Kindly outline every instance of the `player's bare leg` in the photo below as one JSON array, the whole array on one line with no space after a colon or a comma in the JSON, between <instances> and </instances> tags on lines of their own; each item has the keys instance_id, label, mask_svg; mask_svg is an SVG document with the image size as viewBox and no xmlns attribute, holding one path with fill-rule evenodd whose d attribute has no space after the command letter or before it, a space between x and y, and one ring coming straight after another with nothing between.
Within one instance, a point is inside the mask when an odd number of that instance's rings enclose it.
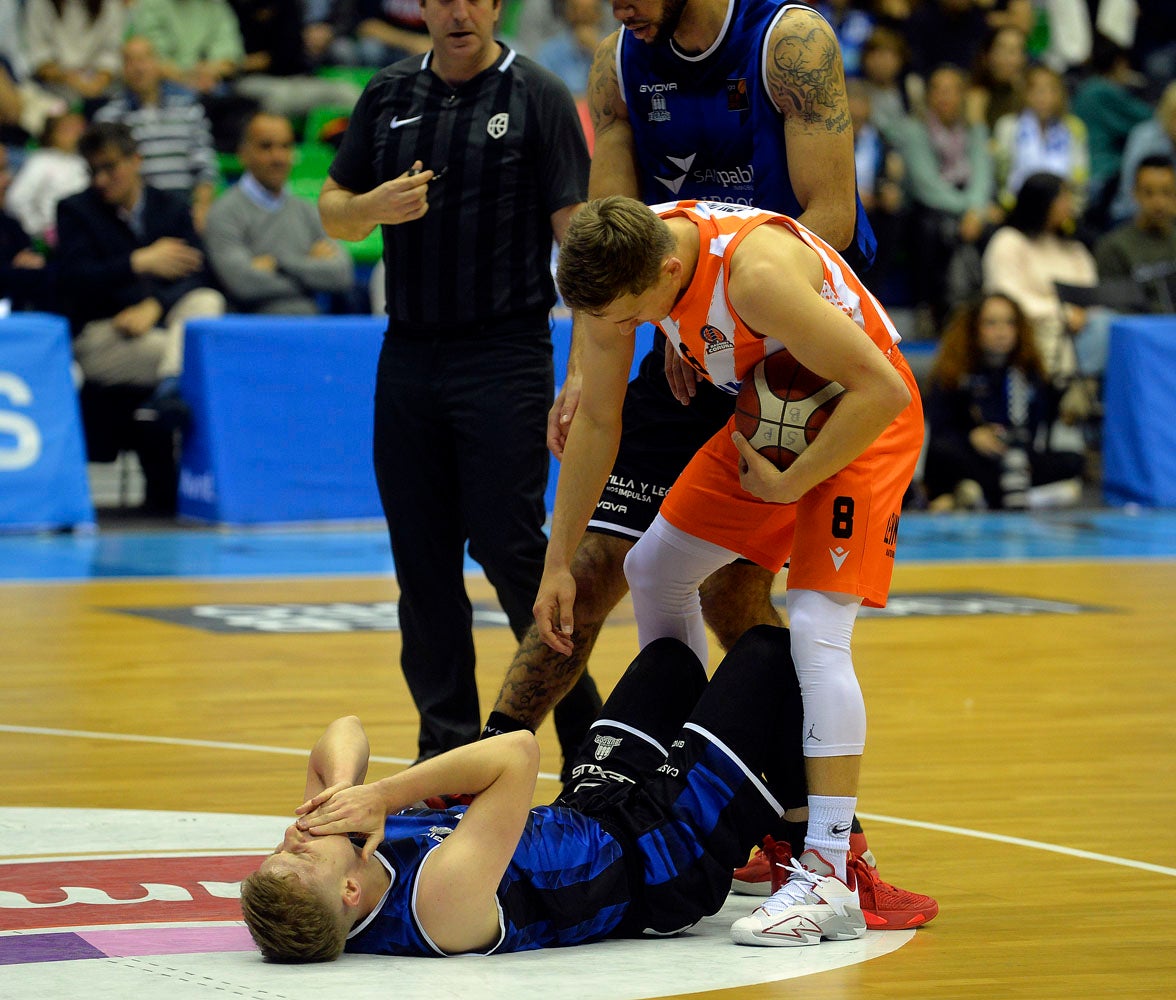
<instances>
[{"instance_id":1,"label":"player's bare leg","mask_svg":"<svg viewBox=\"0 0 1176 1000\"><path fill-rule=\"evenodd\" d=\"M623 570L624 557L633 545L629 540L596 532L587 532L578 546L572 562L572 572L576 582L574 652L568 656L555 652L539 638L537 627L533 625L524 636L507 672L493 710L535 730L560 700L577 682L584 670L601 628L608 616L628 591Z\"/></svg>"},{"instance_id":2,"label":"player's bare leg","mask_svg":"<svg viewBox=\"0 0 1176 1000\"><path fill-rule=\"evenodd\" d=\"M771 592L775 575L765 568L751 563L735 562L721 568L705 579L699 589L703 617L725 652L750 628L759 624L783 626L782 618L771 600Z\"/></svg>"}]
</instances>

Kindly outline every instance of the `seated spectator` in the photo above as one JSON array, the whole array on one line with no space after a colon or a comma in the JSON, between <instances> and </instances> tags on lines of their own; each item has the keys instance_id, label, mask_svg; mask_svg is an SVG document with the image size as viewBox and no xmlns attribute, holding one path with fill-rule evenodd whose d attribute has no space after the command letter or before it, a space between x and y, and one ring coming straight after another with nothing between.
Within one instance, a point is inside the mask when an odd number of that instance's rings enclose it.
<instances>
[{"instance_id":1,"label":"seated spectator","mask_svg":"<svg viewBox=\"0 0 1176 1000\"><path fill-rule=\"evenodd\" d=\"M126 22L126 5L120 0L27 0L25 16L25 34L28 58L34 78L72 103L96 100L106 95L120 68L120 49Z\"/></svg>"},{"instance_id":2,"label":"seated spectator","mask_svg":"<svg viewBox=\"0 0 1176 1000\"><path fill-rule=\"evenodd\" d=\"M205 238L209 259L234 311L273 314L314 314L318 312L315 296L319 293L346 293L354 287L352 258L324 233L316 206L285 191L292 164L295 137L288 119L262 112L248 123L239 152L245 172L240 181L217 200L210 210Z\"/></svg>"},{"instance_id":3,"label":"seated spectator","mask_svg":"<svg viewBox=\"0 0 1176 1000\"><path fill-rule=\"evenodd\" d=\"M534 59L565 82L574 97L580 98L586 94L590 67L597 47L611 25L604 16L599 0L562 0L557 6L562 14L558 33L539 46Z\"/></svg>"},{"instance_id":4,"label":"seated spectator","mask_svg":"<svg viewBox=\"0 0 1176 1000\"><path fill-rule=\"evenodd\" d=\"M871 287L886 305L905 304L908 297L902 266L907 263L902 256L906 215L903 188L905 169L901 156L888 142L871 120L870 90L863 78L850 78L847 82L847 95L854 137L855 170L858 194L877 238L879 250L871 274Z\"/></svg>"},{"instance_id":5,"label":"seated spectator","mask_svg":"<svg viewBox=\"0 0 1176 1000\"><path fill-rule=\"evenodd\" d=\"M1080 499L1084 456L1078 452L1052 451L1047 446L1049 431L1056 415L1056 394L1048 382L1029 322L1017 303L999 292L960 309L942 335L923 402L929 431L924 477L931 512L984 506L995 509L1073 505Z\"/></svg>"},{"instance_id":6,"label":"seated spectator","mask_svg":"<svg viewBox=\"0 0 1176 1000\"><path fill-rule=\"evenodd\" d=\"M1028 58L1026 34L1016 27L1009 25L989 32L986 42L972 71L967 102L967 116L970 121L982 121L991 132L1002 117L1020 113L1023 109Z\"/></svg>"},{"instance_id":7,"label":"seated spectator","mask_svg":"<svg viewBox=\"0 0 1176 1000\"><path fill-rule=\"evenodd\" d=\"M299 0L230 0L239 23L245 52L241 75L234 82L235 92L257 101L263 109L277 115L303 115L316 106L353 106L362 89L348 80L322 78L310 75L311 65L303 41L302 8Z\"/></svg>"},{"instance_id":8,"label":"seated spectator","mask_svg":"<svg viewBox=\"0 0 1176 1000\"><path fill-rule=\"evenodd\" d=\"M77 151L78 142L86 126L81 114L71 113L49 120L40 141L40 146L28 156L14 180L8 194L8 211L18 219L27 234L53 248L56 244L56 209L59 201L86 188L90 184L85 162Z\"/></svg>"},{"instance_id":9,"label":"seated spectator","mask_svg":"<svg viewBox=\"0 0 1176 1000\"><path fill-rule=\"evenodd\" d=\"M909 61L909 47L901 34L889 27L879 26L874 29L863 45L861 60L861 79L867 91L870 105L870 120L891 144L897 141L910 106L905 86Z\"/></svg>"},{"instance_id":10,"label":"seated spectator","mask_svg":"<svg viewBox=\"0 0 1176 1000\"><path fill-rule=\"evenodd\" d=\"M1077 218L1075 200L1067 182L1056 174L1042 172L1026 178L1005 226L994 232L984 252L982 262L984 292L1004 294L1016 302L1028 317L1034 332L1036 345L1050 379L1061 386L1070 382L1077 372L1077 357L1073 339L1083 333L1087 321L1086 310L1061 301L1055 283L1094 287L1099 280L1093 255L1074 235ZM1076 418L1082 415L1073 410L1067 415Z\"/></svg>"},{"instance_id":11,"label":"seated spectator","mask_svg":"<svg viewBox=\"0 0 1176 1000\"><path fill-rule=\"evenodd\" d=\"M0 144L0 310L49 310L56 304L57 298L54 283L54 269L47 265L45 257L33 248L31 240L17 219L7 212L6 197L12 177L5 148Z\"/></svg>"},{"instance_id":12,"label":"seated spectator","mask_svg":"<svg viewBox=\"0 0 1176 1000\"><path fill-rule=\"evenodd\" d=\"M1028 176L1041 172L1050 172L1066 179L1080 215L1084 209L1089 178L1089 151L1086 129L1081 119L1068 112L1065 86L1060 74L1045 66L1033 66L1026 72L1025 109L1018 114L1005 115L998 121L993 133L993 143L1000 199L1007 207L1015 200L1022 184Z\"/></svg>"},{"instance_id":13,"label":"seated spectator","mask_svg":"<svg viewBox=\"0 0 1176 1000\"><path fill-rule=\"evenodd\" d=\"M994 181L986 128L978 123L969 124L964 118L965 74L958 67L947 65L934 70L928 84L926 113L922 119L910 118L904 131L900 149L906 166L909 195L914 205L916 297L931 308L933 327L938 328L952 303L975 293L971 285L978 283L979 246L1002 216L994 200ZM973 276L956 279L966 287L947 289L947 277L955 256L955 274ZM972 257L970 267L964 258Z\"/></svg>"},{"instance_id":14,"label":"seated spectator","mask_svg":"<svg viewBox=\"0 0 1176 1000\"><path fill-rule=\"evenodd\" d=\"M424 53L432 47L419 0L358 0L359 21L356 29L358 65L383 66L411 55Z\"/></svg>"},{"instance_id":15,"label":"seated spectator","mask_svg":"<svg viewBox=\"0 0 1176 1000\"><path fill-rule=\"evenodd\" d=\"M227 0L137 0L132 9L131 32L146 37L159 60L163 78L180 84L203 95L222 91L226 82L239 71L245 54L237 18Z\"/></svg>"},{"instance_id":16,"label":"seated spectator","mask_svg":"<svg viewBox=\"0 0 1176 1000\"><path fill-rule=\"evenodd\" d=\"M948 63L965 71L970 70L979 52L986 29L985 13L974 0L926 0L915 8L907 22L906 35L911 48L913 71L926 80L937 66Z\"/></svg>"},{"instance_id":17,"label":"seated spectator","mask_svg":"<svg viewBox=\"0 0 1176 1000\"><path fill-rule=\"evenodd\" d=\"M183 360L183 324L189 319L223 314L224 297L212 288L200 242L185 203L174 194L146 185L141 173L141 159L129 127L115 122L92 125L82 137L78 147L92 175L90 188L61 202L58 208L59 259L70 294L68 313L74 335L74 354L87 380L103 385L134 385L163 392L172 391Z\"/></svg>"},{"instance_id":18,"label":"seated spectator","mask_svg":"<svg viewBox=\"0 0 1176 1000\"><path fill-rule=\"evenodd\" d=\"M1095 226L1105 230L1111 199L1115 193L1124 151L1131 130L1151 117L1152 107L1129 89L1138 78L1130 63L1127 51L1099 33L1094 40L1090 66L1092 74L1080 84L1071 103L1072 110L1086 125L1090 155L1090 209Z\"/></svg>"},{"instance_id":19,"label":"seated spectator","mask_svg":"<svg viewBox=\"0 0 1176 1000\"><path fill-rule=\"evenodd\" d=\"M150 41L143 36L131 36L123 45L124 92L98 111L93 118L97 122L119 122L130 126L141 160L141 171L145 182L155 189L176 193L191 204L194 222L198 231L202 230L218 177L216 155L212 144L210 124L196 93L163 77L163 68Z\"/></svg>"},{"instance_id":20,"label":"seated spectator","mask_svg":"<svg viewBox=\"0 0 1176 1000\"><path fill-rule=\"evenodd\" d=\"M1152 156L1143 159L1137 167L1133 198L1138 207L1135 218L1103 236L1094 247L1099 278L1103 282L1132 281L1144 290L1151 313L1176 313L1173 291L1176 275L1176 167L1170 157Z\"/></svg>"},{"instance_id":21,"label":"seated spectator","mask_svg":"<svg viewBox=\"0 0 1176 1000\"><path fill-rule=\"evenodd\" d=\"M1124 222L1134 217L1138 209L1133 196L1134 182L1139 163L1146 157L1155 155L1168 157L1176 160L1176 79L1164 89L1151 118L1135 126L1129 134L1122 158L1116 194L1111 207L1111 218L1114 223Z\"/></svg>"},{"instance_id":22,"label":"seated spectator","mask_svg":"<svg viewBox=\"0 0 1176 1000\"><path fill-rule=\"evenodd\" d=\"M853 0L821 0L812 4L833 28L839 42L846 78L860 75L863 46L873 30L873 18L867 10L861 9L866 5Z\"/></svg>"},{"instance_id":23,"label":"seated spectator","mask_svg":"<svg viewBox=\"0 0 1176 1000\"><path fill-rule=\"evenodd\" d=\"M304 49L312 67L327 65L358 65L357 43L354 34L358 21L355 0L304 0L303 35Z\"/></svg>"}]
</instances>

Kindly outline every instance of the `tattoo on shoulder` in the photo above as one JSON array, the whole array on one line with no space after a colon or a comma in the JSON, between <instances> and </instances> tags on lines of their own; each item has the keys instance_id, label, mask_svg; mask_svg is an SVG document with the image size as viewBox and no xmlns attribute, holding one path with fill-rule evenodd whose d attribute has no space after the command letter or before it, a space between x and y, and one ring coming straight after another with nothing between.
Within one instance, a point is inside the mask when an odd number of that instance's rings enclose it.
<instances>
[{"instance_id":1,"label":"tattoo on shoulder","mask_svg":"<svg viewBox=\"0 0 1176 1000\"><path fill-rule=\"evenodd\" d=\"M615 60L616 44L616 34L612 33L597 46L589 74L587 97L591 121L595 132L605 130L621 117L618 106L621 100Z\"/></svg>"},{"instance_id":2,"label":"tattoo on shoulder","mask_svg":"<svg viewBox=\"0 0 1176 1000\"><path fill-rule=\"evenodd\" d=\"M795 10L786 12L773 30L768 52L767 78L771 96L786 117L834 133L846 132L851 128L842 61L837 41L825 21L811 11Z\"/></svg>"}]
</instances>

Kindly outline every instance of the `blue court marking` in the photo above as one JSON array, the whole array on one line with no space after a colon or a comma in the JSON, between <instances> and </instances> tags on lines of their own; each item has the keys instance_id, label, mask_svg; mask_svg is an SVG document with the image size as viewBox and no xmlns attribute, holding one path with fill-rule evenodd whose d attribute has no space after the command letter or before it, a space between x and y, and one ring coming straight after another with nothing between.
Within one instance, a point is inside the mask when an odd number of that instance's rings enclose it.
<instances>
[{"instance_id":1,"label":"blue court marking","mask_svg":"<svg viewBox=\"0 0 1176 1000\"><path fill-rule=\"evenodd\" d=\"M394 568L384 527L373 523L372 527L283 529L196 529L165 531L102 530L93 534L0 535L0 581L76 580L134 578L226 578L391 575ZM1165 559L1176 557L1176 510L1083 510L1043 514L1004 513L931 515L911 513L903 516L900 530L899 563L1056 560ZM467 572L479 572L478 565L466 557Z\"/></svg>"}]
</instances>

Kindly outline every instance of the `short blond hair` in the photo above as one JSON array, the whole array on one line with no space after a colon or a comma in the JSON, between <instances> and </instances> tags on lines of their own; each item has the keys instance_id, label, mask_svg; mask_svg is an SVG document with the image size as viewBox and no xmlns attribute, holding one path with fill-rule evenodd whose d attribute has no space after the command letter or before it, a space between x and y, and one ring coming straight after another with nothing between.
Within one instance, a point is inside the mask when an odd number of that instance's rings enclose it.
<instances>
[{"instance_id":1,"label":"short blond hair","mask_svg":"<svg viewBox=\"0 0 1176 1000\"><path fill-rule=\"evenodd\" d=\"M258 871L246 877L241 884L241 905L246 926L263 957L269 961L285 963L301 963L333 961L342 953L346 941L347 929L338 913L334 912L325 898L311 887L304 885L294 872L279 873Z\"/></svg>"},{"instance_id":2,"label":"short blond hair","mask_svg":"<svg viewBox=\"0 0 1176 1000\"><path fill-rule=\"evenodd\" d=\"M599 313L624 294L640 295L656 282L662 262L677 247L674 238L664 220L643 203L623 196L612 196L588 202L574 216L561 243L556 280L565 304L573 309Z\"/></svg>"}]
</instances>

